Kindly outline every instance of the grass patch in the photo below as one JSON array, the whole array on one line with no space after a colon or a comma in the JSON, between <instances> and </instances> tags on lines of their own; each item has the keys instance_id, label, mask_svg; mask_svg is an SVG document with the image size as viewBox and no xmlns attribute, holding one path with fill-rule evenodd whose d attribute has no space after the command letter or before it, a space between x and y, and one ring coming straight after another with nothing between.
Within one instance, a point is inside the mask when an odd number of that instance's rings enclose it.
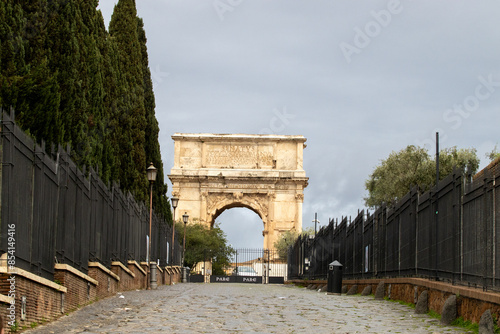
<instances>
[{"instance_id":1,"label":"grass patch","mask_svg":"<svg viewBox=\"0 0 500 334\"><path fill-rule=\"evenodd\" d=\"M499 320L497 314L493 313L492 312L492 316L494 325L494 331L496 334L500 334L500 327L497 326Z\"/></svg>"},{"instance_id":2,"label":"grass patch","mask_svg":"<svg viewBox=\"0 0 500 334\"><path fill-rule=\"evenodd\" d=\"M19 331L20 327L18 322L16 320L14 324L15 325L10 326L10 331L15 333L15 332Z\"/></svg>"},{"instance_id":3,"label":"grass patch","mask_svg":"<svg viewBox=\"0 0 500 334\"><path fill-rule=\"evenodd\" d=\"M390 299L386 296L385 298L384 296L384 300L392 302L401 304L402 305L407 306L414 309L415 308L415 304L399 300L394 300Z\"/></svg>"},{"instance_id":4,"label":"grass patch","mask_svg":"<svg viewBox=\"0 0 500 334\"><path fill-rule=\"evenodd\" d=\"M479 328L479 324L475 323L472 322L468 320L464 320L462 316L458 318L452 322L452 325L463 328L473 333L478 333ZM495 314L492 314L494 326L494 333L499 334L500 334L500 327L497 326L497 318Z\"/></svg>"},{"instance_id":5,"label":"grass patch","mask_svg":"<svg viewBox=\"0 0 500 334\"><path fill-rule=\"evenodd\" d=\"M472 331L474 333L478 333L479 325L476 323L472 323L472 322L468 320L464 320L463 317L460 317L455 320L452 323L453 326L456 326L467 329L468 331Z\"/></svg>"},{"instance_id":6,"label":"grass patch","mask_svg":"<svg viewBox=\"0 0 500 334\"><path fill-rule=\"evenodd\" d=\"M441 315L435 311L433 310L429 310L429 312L427 314L431 317L436 319L441 320Z\"/></svg>"}]
</instances>

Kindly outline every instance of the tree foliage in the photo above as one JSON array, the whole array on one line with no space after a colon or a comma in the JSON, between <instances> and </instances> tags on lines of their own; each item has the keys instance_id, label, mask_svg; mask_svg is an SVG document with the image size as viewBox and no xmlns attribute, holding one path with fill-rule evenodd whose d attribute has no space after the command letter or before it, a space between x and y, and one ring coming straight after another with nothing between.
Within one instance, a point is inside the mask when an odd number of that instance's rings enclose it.
<instances>
[{"instance_id":1,"label":"tree foliage","mask_svg":"<svg viewBox=\"0 0 500 334\"><path fill-rule=\"evenodd\" d=\"M500 158L500 153L498 149L498 145L495 145L494 149L486 154L486 157L492 162L497 159Z\"/></svg>"},{"instance_id":2,"label":"tree foliage","mask_svg":"<svg viewBox=\"0 0 500 334\"><path fill-rule=\"evenodd\" d=\"M94 168L106 183L116 180L124 191L129 191L139 200L147 200L149 189L145 171L151 161L158 169L158 176L154 188L154 205L156 210L169 220L170 206L165 196L166 188L158 138L159 127L155 115L155 106L151 76L149 68L143 20L138 18L134 0L118 0L107 32L101 12L97 10L98 0L28 0L24 1L4 0L0 3L0 107L14 109L17 123L39 142L46 141L48 151L52 145L71 146L71 156L80 168L85 166Z\"/></svg>"},{"instance_id":3,"label":"tree foliage","mask_svg":"<svg viewBox=\"0 0 500 334\"><path fill-rule=\"evenodd\" d=\"M287 261L288 253L289 248L294 245L299 236L303 236L314 235L314 228L310 227L302 231L302 233L299 233L295 230L290 230L280 234L279 238L275 242L273 246L277 250L279 258L283 261Z\"/></svg>"},{"instance_id":4,"label":"tree foliage","mask_svg":"<svg viewBox=\"0 0 500 334\"><path fill-rule=\"evenodd\" d=\"M273 246L277 250L280 260L285 261L287 260L288 252L289 247L293 246L293 245L298 238L299 237L299 233L295 230L290 230L280 234L282 235L276 240Z\"/></svg>"},{"instance_id":5,"label":"tree foliage","mask_svg":"<svg viewBox=\"0 0 500 334\"><path fill-rule=\"evenodd\" d=\"M231 263L231 257L236 251L228 244L226 235L221 229L219 224L215 223L213 228L208 228L200 224L190 224L186 226L186 247L184 265L193 269L197 263L212 260L212 273L215 275L224 275L224 268L228 267ZM176 231L182 236L184 232L184 223L176 223Z\"/></svg>"},{"instance_id":6,"label":"tree foliage","mask_svg":"<svg viewBox=\"0 0 500 334\"><path fill-rule=\"evenodd\" d=\"M426 149L411 145L398 152L392 152L387 159L381 161L381 165L377 166L366 182L365 186L368 192L368 197L365 198L365 202L368 207L375 208L380 206L384 203L388 204L392 204L402 197L413 187L417 186L420 191L425 191L430 189L435 183L436 173L435 158L431 158ZM459 149L452 147L440 151L439 164L440 179L444 178L453 172L453 167L457 168L464 173L474 174L477 170L479 166L479 161L475 149Z\"/></svg>"}]
</instances>

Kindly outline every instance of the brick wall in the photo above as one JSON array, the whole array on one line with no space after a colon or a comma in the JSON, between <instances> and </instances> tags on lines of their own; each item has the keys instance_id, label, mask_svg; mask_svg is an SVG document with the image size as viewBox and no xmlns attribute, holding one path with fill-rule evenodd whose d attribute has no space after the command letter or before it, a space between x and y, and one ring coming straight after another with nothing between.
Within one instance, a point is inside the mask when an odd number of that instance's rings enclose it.
<instances>
[{"instance_id":1,"label":"brick wall","mask_svg":"<svg viewBox=\"0 0 500 334\"><path fill-rule=\"evenodd\" d=\"M135 289L135 274L131 271L124 265L120 262L112 262L111 269L112 272L120 278L119 289L119 291L125 291Z\"/></svg>"},{"instance_id":2,"label":"brick wall","mask_svg":"<svg viewBox=\"0 0 500 334\"><path fill-rule=\"evenodd\" d=\"M179 282L180 277L178 275L176 270L172 267L166 267L165 271L167 272L166 284L171 284Z\"/></svg>"},{"instance_id":3,"label":"brick wall","mask_svg":"<svg viewBox=\"0 0 500 334\"><path fill-rule=\"evenodd\" d=\"M2 299L0 302L0 316L1 316L3 320L5 333L9 333L8 327L9 329L9 327L7 323L10 320L6 317L9 313L10 312L6 309L11 305Z\"/></svg>"},{"instance_id":4,"label":"brick wall","mask_svg":"<svg viewBox=\"0 0 500 334\"><path fill-rule=\"evenodd\" d=\"M127 268L123 264L113 263L111 270L100 264L90 262L87 275L67 265L55 264L54 282L45 279L19 269L23 274L15 275L15 318L20 328L30 328L33 323L39 324L56 319L62 315L72 311L93 301L114 295L119 291L135 289L145 289L147 285L147 272L136 263L128 263ZM0 271L0 314L4 317L5 332L9 333L9 301L8 296L11 286L8 280L12 274ZM167 271L168 270L157 270L158 280L158 285L165 284ZM25 320L21 320L22 297L26 298L26 307ZM179 273L170 276L174 281L179 278Z\"/></svg>"},{"instance_id":5,"label":"brick wall","mask_svg":"<svg viewBox=\"0 0 500 334\"><path fill-rule=\"evenodd\" d=\"M176 266L175 267L171 266L169 266L164 268L165 275L164 284L168 284L177 283L181 282L181 274L180 267Z\"/></svg>"},{"instance_id":6,"label":"brick wall","mask_svg":"<svg viewBox=\"0 0 500 334\"><path fill-rule=\"evenodd\" d=\"M98 263L94 263L90 262L89 265L88 275L99 282L96 288L96 294L98 299L106 298L106 297L114 295L119 291L119 286L120 278L102 265Z\"/></svg>"},{"instance_id":7,"label":"brick wall","mask_svg":"<svg viewBox=\"0 0 500 334\"><path fill-rule=\"evenodd\" d=\"M38 323L38 324L58 318L63 314L62 303L64 292L62 292L22 276L16 275L15 282L15 320L19 324L20 328L25 327L30 328L31 323ZM3 273L0 276L0 294L9 295L10 283L6 280L12 275ZM11 327L7 323L12 320L7 316L11 313L8 309L11 305L6 303L0 303L1 313L4 316L5 328ZM26 298L25 307L26 312L24 321L22 318L22 302L24 296Z\"/></svg>"},{"instance_id":8,"label":"brick wall","mask_svg":"<svg viewBox=\"0 0 500 334\"><path fill-rule=\"evenodd\" d=\"M165 283L164 274L164 270L158 266L156 271L157 275L157 284L158 286L166 284Z\"/></svg>"},{"instance_id":9,"label":"brick wall","mask_svg":"<svg viewBox=\"0 0 500 334\"><path fill-rule=\"evenodd\" d=\"M54 276L55 281L57 281L62 285L68 289L65 298L65 312L70 312L78 308L96 300L97 298L97 288L98 282L90 277L69 266L65 265L59 267L56 265Z\"/></svg>"},{"instance_id":10,"label":"brick wall","mask_svg":"<svg viewBox=\"0 0 500 334\"><path fill-rule=\"evenodd\" d=\"M128 268L135 276L134 285L133 283L132 289L146 289L147 287L147 271L143 268L135 261L128 261L127 266L128 264Z\"/></svg>"}]
</instances>

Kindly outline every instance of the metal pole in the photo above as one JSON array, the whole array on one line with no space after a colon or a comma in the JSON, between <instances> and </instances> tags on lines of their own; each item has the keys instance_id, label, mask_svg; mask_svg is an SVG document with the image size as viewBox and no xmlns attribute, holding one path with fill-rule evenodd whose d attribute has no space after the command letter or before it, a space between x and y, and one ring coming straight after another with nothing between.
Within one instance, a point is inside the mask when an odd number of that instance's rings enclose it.
<instances>
[{"instance_id":1,"label":"metal pole","mask_svg":"<svg viewBox=\"0 0 500 334\"><path fill-rule=\"evenodd\" d=\"M435 253L436 251L435 260L435 278L437 281L438 277L438 261L439 257L438 240L438 228L439 220L438 216L439 208L438 204L439 198L438 190L440 189L438 187L440 175L439 172L439 132L436 132L436 193L435 216Z\"/></svg>"},{"instance_id":2,"label":"metal pole","mask_svg":"<svg viewBox=\"0 0 500 334\"><path fill-rule=\"evenodd\" d=\"M186 235L186 225L188 224L184 223L184 229L183 246L183 253L181 266L185 267L184 266L185 252Z\"/></svg>"},{"instance_id":3,"label":"metal pole","mask_svg":"<svg viewBox=\"0 0 500 334\"><path fill-rule=\"evenodd\" d=\"M175 264L174 259L174 249L175 231L175 213L176 209L174 206L173 215L172 233L171 254L171 266Z\"/></svg>"},{"instance_id":4,"label":"metal pole","mask_svg":"<svg viewBox=\"0 0 500 334\"><path fill-rule=\"evenodd\" d=\"M151 248L152 242L152 237L151 233L152 229L152 200L153 184L154 183L150 182L150 210L149 229L149 260L148 258L149 264L148 262L149 267L150 279L148 283L149 283L149 287L147 288L151 289L151 282L152 278L151 273L151 267L152 253L151 255L152 246Z\"/></svg>"},{"instance_id":5,"label":"metal pole","mask_svg":"<svg viewBox=\"0 0 500 334\"><path fill-rule=\"evenodd\" d=\"M439 173L439 137L439 132L436 132L436 186L438 185L439 181L440 174Z\"/></svg>"},{"instance_id":6,"label":"metal pole","mask_svg":"<svg viewBox=\"0 0 500 334\"><path fill-rule=\"evenodd\" d=\"M317 213L315 213L315 236L316 238L317 230Z\"/></svg>"},{"instance_id":7,"label":"metal pole","mask_svg":"<svg viewBox=\"0 0 500 334\"><path fill-rule=\"evenodd\" d=\"M313 221L315 224L315 233L314 237L316 237L317 231L317 224L321 222L317 220L317 213L315 213L315 219Z\"/></svg>"}]
</instances>

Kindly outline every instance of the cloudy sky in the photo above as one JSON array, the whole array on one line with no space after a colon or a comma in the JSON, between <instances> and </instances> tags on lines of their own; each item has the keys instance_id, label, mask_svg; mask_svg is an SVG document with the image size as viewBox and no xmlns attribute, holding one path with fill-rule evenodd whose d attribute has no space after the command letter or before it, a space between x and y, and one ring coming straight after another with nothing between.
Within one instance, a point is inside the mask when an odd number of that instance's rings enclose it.
<instances>
[{"instance_id":1,"label":"cloudy sky","mask_svg":"<svg viewBox=\"0 0 500 334\"><path fill-rule=\"evenodd\" d=\"M441 147L477 148L482 168L490 161L484 156L500 142L500 30L498 26L500 2L494 0L474 1L459 0L437 1L386 0L382 1L320 0L141 0L137 2L138 15L144 19L156 101L156 113L160 126L160 141L164 166L168 172L173 165L173 133L269 133L306 136L308 145L304 153L304 168L310 180L305 193L303 212L303 227L312 226L315 211L323 225L331 218L357 214L366 194L364 182L382 159L410 144L424 146L434 155L435 132L440 131ZM223 213L219 220L231 243L237 247L262 247L262 223L256 214L246 209L232 209ZM100 8L108 25L116 0L100 0Z\"/></svg>"}]
</instances>

